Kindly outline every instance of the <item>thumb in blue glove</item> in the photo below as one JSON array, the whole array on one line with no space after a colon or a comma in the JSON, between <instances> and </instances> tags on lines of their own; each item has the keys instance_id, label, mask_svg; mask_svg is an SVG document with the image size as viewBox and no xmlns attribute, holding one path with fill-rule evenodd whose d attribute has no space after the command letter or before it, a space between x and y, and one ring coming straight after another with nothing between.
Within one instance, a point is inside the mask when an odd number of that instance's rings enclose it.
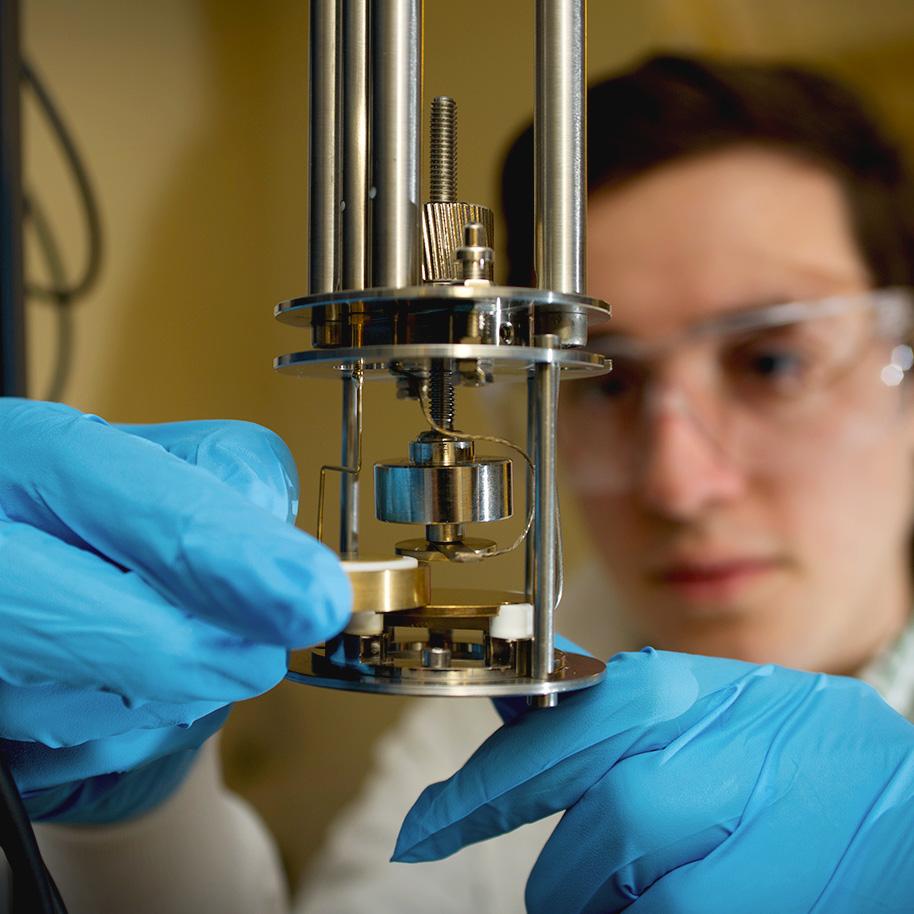
<instances>
[{"instance_id":1,"label":"thumb in blue glove","mask_svg":"<svg viewBox=\"0 0 914 914\"><path fill-rule=\"evenodd\" d=\"M346 624L350 587L333 553L290 525L298 485L290 455L275 434L246 423L197 423L117 429L62 405L3 399L0 404L0 745L33 818L82 822L113 821L149 809L175 789L199 745L223 723L229 703L267 691L285 675L287 650L325 640Z\"/></svg>"},{"instance_id":2,"label":"thumb in blue glove","mask_svg":"<svg viewBox=\"0 0 914 914\"><path fill-rule=\"evenodd\" d=\"M720 659L650 651L614 657L603 684L560 700L559 707L520 715L492 736L451 780L429 787L410 811L401 831L393 860L412 862L442 858L473 842L486 839L561 810L567 810L538 859L527 884L526 901L530 912L731 912L813 912L911 911L914 893L914 727L889 708L875 691L859 681Z\"/></svg>"}]
</instances>

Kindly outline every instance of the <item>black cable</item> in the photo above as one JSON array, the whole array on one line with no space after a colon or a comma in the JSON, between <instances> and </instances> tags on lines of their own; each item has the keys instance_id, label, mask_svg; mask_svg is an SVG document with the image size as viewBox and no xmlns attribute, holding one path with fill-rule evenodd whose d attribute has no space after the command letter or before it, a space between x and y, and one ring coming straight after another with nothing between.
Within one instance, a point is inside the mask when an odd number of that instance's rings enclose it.
<instances>
[{"instance_id":1,"label":"black cable","mask_svg":"<svg viewBox=\"0 0 914 914\"><path fill-rule=\"evenodd\" d=\"M34 94L59 143L71 172L81 200L85 219L88 239L86 264L79 280L71 285L55 288L30 287L27 291L31 294L58 301L63 298L71 301L86 294L96 281L100 270L103 244L100 218L96 199L87 173L70 133L43 83L29 63L22 60L22 74L24 82Z\"/></svg>"},{"instance_id":2,"label":"black cable","mask_svg":"<svg viewBox=\"0 0 914 914\"><path fill-rule=\"evenodd\" d=\"M13 914L68 914L55 884L41 857L30 821L8 766L0 754L0 846L7 859L11 875L9 911Z\"/></svg>"},{"instance_id":3,"label":"black cable","mask_svg":"<svg viewBox=\"0 0 914 914\"><path fill-rule=\"evenodd\" d=\"M73 329L72 312L69 306L71 299L61 290L55 299L58 330L57 357L55 363L53 375L43 399L51 401L59 401L62 397L72 362L73 344ZM55 289L64 290L66 279L65 271L58 244L43 209L35 197L26 192L23 196L23 207L24 217L30 221L34 227L37 240L44 259L48 274Z\"/></svg>"},{"instance_id":4,"label":"black cable","mask_svg":"<svg viewBox=\"0 0 914 914\"><path fill-rule=\"evenodd\" d=\"M44 399L55 401L62 399L72 362L73 344L73 324L71 306L76 300L88 293L97 281L102 260L103 241L99 211L90 180L69 131L42 81L31 66L23 60L20 65L23 83L32 91L60 146L73 178L82 206L87 232L87 256L81 277L74 283L68 283L60 249L49 221L34 195L23 194L23 218L33 226L49 277L51 286L43 286L27 282L25 288L26 297L43 299L55 305L58 329L57 357L49 387Z\"/></svg>"}]
</instances>

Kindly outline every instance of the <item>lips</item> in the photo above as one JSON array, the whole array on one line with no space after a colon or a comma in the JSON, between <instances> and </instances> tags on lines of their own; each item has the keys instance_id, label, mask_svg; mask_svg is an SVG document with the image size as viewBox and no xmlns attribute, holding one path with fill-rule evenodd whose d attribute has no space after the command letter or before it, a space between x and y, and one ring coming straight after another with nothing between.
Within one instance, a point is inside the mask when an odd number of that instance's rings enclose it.
<instances>
[{"instance_id":1,"label":"lips","mask_svg":"<svg viewBox=\"0 0 914 914\"><path fill-rule=\"evenodd\" d=\"M721 559L693 561L675 561L649 572L647 577L651 583L674 592L679 599L688 602L731 601L744 594L778 569L781 563L774 559L747 557L734 557Z\"/></svg>"}]
</instances>

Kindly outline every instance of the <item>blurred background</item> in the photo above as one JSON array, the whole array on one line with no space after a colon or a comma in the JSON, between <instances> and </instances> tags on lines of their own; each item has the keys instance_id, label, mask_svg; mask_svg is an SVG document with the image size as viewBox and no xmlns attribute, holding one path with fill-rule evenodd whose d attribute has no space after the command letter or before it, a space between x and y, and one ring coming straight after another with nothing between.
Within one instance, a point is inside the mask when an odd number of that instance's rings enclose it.
<instances>
[{"instance_id":1,"label":"blurred background","mask_svg":"<svg viewBox=\"0 0 914 914\"><path fill-rule=\"evenodd\" d=\"M338 390L334 384L274 376L270 361L281 353L307 348L306 332L274 324L273 304L306 292L307 3L303 0L22 0L23 48L69 123L97 193L106 238L102 274L91 295L75 306L73 362L61 399L76 407L123 423L225 417L253 420L275 429L289 444L299 464L303 491L299 525L314 533L319 466L338 461ZM914 151L914 3L907 0L591 0L589 6L589 72L592 80L658 49L750 55L811 63L857 87ZM370 763L371 744L406 706L402 699L331 692L284 683L270 694L236 707L222 740L228 781L258 808L276 835L293 879L301 872L337 809L356 793ZM425 7L425 96L453 95L460 106L459 198L497 208L499 158L532 114L533 5L529 0L427 0ZM29 95L24 104L24 171L28 192L39 201L61 242L65 270L75 276L86 255L84 225L77 195L51 133ZM378 385L366 392L365 461L405 456L405 442L424 427L416 404L395 401L390 385ZM57 356L59 325L51 303L30 302L27 315L30 396L46 397ZM463 396L457 425L472 432L503 430L490 407ZM519 563L511 557L484 565L481 582L523 587ZM587 548L566 498L566 562L573 568ZM27 276L34 282L48 281L33 236L27 240ZM369 548L393 541L389 532L367 533Z\"/></svg>"}]
</instances>

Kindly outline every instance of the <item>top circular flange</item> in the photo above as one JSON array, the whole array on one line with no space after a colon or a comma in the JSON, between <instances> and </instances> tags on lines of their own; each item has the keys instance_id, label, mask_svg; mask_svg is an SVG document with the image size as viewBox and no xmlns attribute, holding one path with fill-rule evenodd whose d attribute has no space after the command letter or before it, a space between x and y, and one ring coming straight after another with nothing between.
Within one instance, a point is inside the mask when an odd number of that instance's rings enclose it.
<instances>
[{"instance_id":1,"label":"top circular flange","mask_svg":"<svg viewBox=\"0 0 914 914\"><path fill-rule=\"evenodd\" d=\"M316 307L339 305L391 305L415 303L426 309L460 303L467 306L486 305L509 311L527 309L531 306L559 310L567 309L586 312L588 327L599 324L610 318L610 308L604 301L584 295L570 294L530 288L493 285L428 284L401 288L376 288L325 293L292 299L279 303L274 310L275 319L285 323L304 325L310 324L311 312Z\"/></svg>"}]
</instances>

